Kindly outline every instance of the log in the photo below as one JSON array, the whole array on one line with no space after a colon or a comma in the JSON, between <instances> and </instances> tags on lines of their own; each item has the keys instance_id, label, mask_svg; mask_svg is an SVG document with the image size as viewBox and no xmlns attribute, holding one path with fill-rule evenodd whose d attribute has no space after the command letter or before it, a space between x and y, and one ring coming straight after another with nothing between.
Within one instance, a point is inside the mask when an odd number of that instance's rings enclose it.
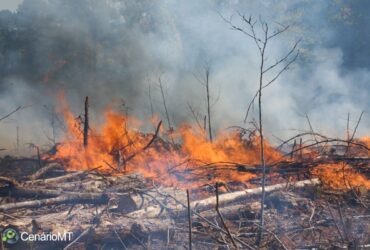
<instances>
[{"instance_id":1,"label":"log","mask_svg":"<svg viewBox=\"0 0 370 250\"><path fill-rule=\"evenodd\" d=\"M245 199L252 196L258 195L262 193L262 188L260 187L258 188L248 189L241 191L223 194L219 196L219 201L221 206L224 204L235 202ZM132 218L155 218L166 213L160 205L155 206L151 206L125 215ZM316 178L307 180L295 182L288 185L287 183L273 185L265 187L265 192L269 193L273 191L280 190L288 187L301 188L308 186L314 186L320 184L320 180ZM191 207L195 210L199 211L203 211L214 208L216 204L216 197L211 197L206 199L191 202ZM171 210L172 210L177 214L181 214L186 212L186 207L172 204L168 204L166 207ZM187 202L181 200L184 205Z\"/></svg>"},{"instance_id":2,"label":"log","mask_svg":"<svg viewBox=\"0 0 370 250\"><path fill-rule=\"evenodd\" d=\"M96 194L106 193L107 194L115 194L120 195L126 193L130 193L133 189L141 187L144 184L139 182L127 183L119 183L108 186L101 181L95 181L91 180L83 183L64 183L57 185L53 188L48 186L31 187L23 187L11 186L0 187L0 197L27 198L33 198L37 199L46 198L57 197L61 195Z\"/></svg>"},{"instance_id":3,"label":"log","mask_svg":"<svg viewBox=\"0 0 370 250\"><path fill-rule=\"evenodd\" d=\"M0 197L4 197L25 198L45 198L56 197L62 194L61 193L61 192L57 190L52 190L37 188L33 189L20 187L11 186L9 187L0 187Z\"/></svg>"},{"instance_id":4,"label":"log","mask_svg":"<svg viewBox=\"0 0 370 250\"><path fill-rule=\"evenodd\" d=\"M139 189L145 187L144 178L139 174L133 174L121 176L103 176L91 174L86 174L84 179L76 182L68 183L58 183L62 180L72 177L79 176L81 172L78 172L58 177L42 180L28 181L23 185L10 178L0 177L0 181L5 182L6 186L0 186L0 197L12 197L17 199L22 198L30 198L35 200L9 203L0 206L0 211L5 211L22 208L33 208L48 205L71 204L81 203L96 204L106 204L110 198L120 204L118 210L126 213L131 212L139 208L142 201L138 196L133 194L133 190Z\"/></svg>"},{"instance_id":5,"label":"log","mask_svg":"<svg viewBox=\"0 0 370 250\"><path fill-rule=\"evenodd\" d=\"M14 179L9 177L0 176L0 185L3 181L4 184L5 182L7 186L16 186L19 185L17 186L21 185Z\"/></svg>"},{"instance_id":6,"label":"log","mask_svg":"<svg viewBox=\"0 0 370 250\"><path fill-rule=\"evenodd\" d=\"M80 177L87 174L86 172L80 171L76 171L78 172L73 172L68 174L56 177L44 179L40 179L28 181L27 181L24 183L30 185L39 184L47 184L64 182L64 181L75 178Z\"/></svg>"},{"instance_id":7,"label":"log","mask_svg":"<svg viewBox=\"0 0 370 250\"><path fill-rule=\"evenodd\" d=\"M74 204L78 203L83 204L106 204L110 201L114 202L115 205L111 207L111 212L117 212L124 214L137 210L143 202L142 198L137 195L132 194L116 193L117 192L109 193L90 193L68 192L62 192L55 190L38 190L36 193L35 190L17 189L15 191L11 192L7 196L19 198L38 198L35 200L18 202L8 203L0 206L0 211L6 211L14 209L25 208L32 208L44 206L49 205L70 204ZM0 191L0 198L2 194ZM44 198L46 199L39 199Z\"/></svg>"},{"instance_id":8,"label":"log","mask_svg":"<svg viewBox=\"0 0 370 250\"><path fill-rule=\"evenodd\" d=\"M104 204L108 203L108 196L105 194L91 194L64 194L57 197L45 199L19 202L8 203L6 204L0 205L0 211L6 211L14 209L25 208L36 208L44 206L63 204L77 204L75 203L84 204Z\"/></svg>"},{"instance_id":9,"label":"log","mask_svg":"<svg viewBox=\"0 0 370 250\"><path fill-rule=\"evenodd\" d=\"M219 196L220 203L225 203L234 202L251 196L258 195L262 193L262 187L257 187L259 188L248 189L231 193L224 194ZM265 187L265 192L268 193L273 191L280 190L286 188L302 188L308 186L314 186L320 184L320 180L316 178L312 179L300 181L287 185L287 183L278 184ZM206 199L194 202L193 206L197 209L203 208L209 208L214 207L216 203L216 199L213 197L211 197Z\"/></svg>"},{"instance_id":10,"label":"log","mask_svg":"<svg viewBox=\"0 0 370 250\"><path fill-rule=\"evenodd\" d=\"M63 169L63 167L58 163L51 163L41 168L29 177L30 180L35 180L39 178L43 175L49 171L53 169Z\"/></svg>"}]
</instances>

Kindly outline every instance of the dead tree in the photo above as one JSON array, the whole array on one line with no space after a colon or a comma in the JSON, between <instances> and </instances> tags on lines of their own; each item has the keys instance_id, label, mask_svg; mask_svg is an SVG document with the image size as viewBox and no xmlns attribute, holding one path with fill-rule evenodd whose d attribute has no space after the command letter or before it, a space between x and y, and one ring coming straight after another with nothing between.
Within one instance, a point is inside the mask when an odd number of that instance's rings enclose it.
<instances>
[{"instance_id":1,"label":"dead tree","mask_svg":"<svg viewBox=\"0 0 370 250\"><path fill-rule=\"evenodd\" d=\"M161 78L158 78L159 85L161 93L163 103L165 112L166 120L167 118L168 128L170 132L172 129L171 123L169 115L165 97L163 84Z\"/></svg>"},{"instance_id":2,"label":"dead tree","mask_svg":"<svg viewBox=\"0 0 370 250\"><path fill-rule=\"evenodd\" d=\"M56 113L55 115L54 107L51 113L51 121L52 133L52 137L53 145L57 144L56 143L56 132L55 123L55 119Z\"/></svg>"},{"instance_id":3,"label":"dead tree","mask_svg":"<svg viewBox=\"0 0 370 250\"><path fill-rule=\"evenodd\" d=\"M173 145L174 144L175 144L172 134L173 134L174 129L171 123L171 121L168 110L166 100L166 96L164 91L164 87L162 81L162 80L159 76L158 81L158 82L162 98L165 114L168 125L169 137Z\"/></svg>"},{"instance_id":4,"label":"dead tree","mask_svg":"<svg viewBox=\"0 0 370 250\"><path fill-rule=\"evenodd\" d=\"M199 116L200 116L199 112L197 112L195 108L189 103L187 103L188 108L190 112L193 117L194 120L200 130L201 131L205 133L206 132L206 128L205 124L202 125L204 126L202 126ZM204 117L204 123L206 122L206 117Z\"/></svg>"},{"instance_id":5,"label":"dead tree","mask_svg":"<svg viewBox=\"0 0 370 250\"><path fill-rule=\"evenodd\" d=\"M212 143L212 134L211 117L210 103L209 82L210 69L207 65L207 67L205 67L205 82L206 90L207 108L208 122L209 138Z\"/></svg>"},{"instance_id":6,"label":"dead tree","mask_svg":"<svg viewBox=\"0 0 370 250\"><path fill-rule=\"evenodd\" d=\"M155 127L155 124L153 123L154 117L154 110L152 98L151 91L151 86L152 85L148 84L148 96L150 107L151 117L151 121L154 127Z\"/></svg>"},{"instance_id":7,"label":"dead tree","mask_svg":"<svg viewBox=\"0 0 370 250\"><path fill-rule=\"evenodd\" d=\"M44 133L48 140L52 142L53 146L54 145L56 144L57 130L57 125L62 126L63 126L63 124L58 117L57 112L56 114L55 108L54 106L50 106L44 105L43 107L45 108L48 113L49 117L50 115L51 134L52 132L51 137Z\"/></svg>"},{"instance_id":8,"label":"dead tree","mask_svg":"<svg viewBox=\"0 0 370 250\"><path fill-rule=\"evenodd\" d=\"M84 147L87 147L88 145L88 136L89 124L88 107L88 96L86 96L85 101L85 109L84 120L83 137L83 143Z\"/></svg>"},{"instance_id":9,"label":"dead tree","mask_svg":"<svg viewBox=\"0 0 370 250\"><path fill-rule=\"evenodd\" d=\"M297 47L300 40L296 41L289 51L284 55L273 63L267 66L267 62L266 50L272 39L273 39L280 35L289 29L289 26L282 26L276 30L271 32L269 29L269 25L260 17L259 21L253 19L251 16L247 17L244 15L239 13L239 17L241 18L242 26L238 26L223 17L222 18L230 25L233 30L237 30L253 40L258 50L260 59L259 70L259 87L248 107L244 121L247 122L249 111L255 100L258 96L258 113L260 141L260 154L262 170L262 188L261 201L260 224L260 229L257 241L257 245L261 243L264 230L264 210L265 196L266 174L266 169L264 149L263 123L262 114L262 90L276 81L282 73L286 71L289 67L297 58L299 54ZM256 24L260 24L260 29L256 30ZM270 79L266 79L267 73L270 77Z\"/></svg>"},{"instance_id":10,"label":"dead tree","mask_svg":"<svg viewBox=\"0 0 370 250\"><path fill-rule=\"evenodd\" d=\"M208 63L207 63L203 66L204 70L204 76L202 77L198 77L198 76L194 74L195 78L205 87L206 95L206 111L207 115L205 117L205 121L204 123L208 125L208 131L209 141L211 142L213 141L212 126L212 120L211 111L212 103L211 105L210 86L210 67ZM204 125L204 129L206 132L206 125Z\"/></svg>"},{"instance_id":11,"label":"dead tree","mask_svg":"<svg viewBox=\"0 0 370 250\"><path fill-rule=\"evenodd\" d=\"M19 126L16 126L16 148L18 154L19 152L20 147L19 132Z\"/></svg>"}]
</instances>

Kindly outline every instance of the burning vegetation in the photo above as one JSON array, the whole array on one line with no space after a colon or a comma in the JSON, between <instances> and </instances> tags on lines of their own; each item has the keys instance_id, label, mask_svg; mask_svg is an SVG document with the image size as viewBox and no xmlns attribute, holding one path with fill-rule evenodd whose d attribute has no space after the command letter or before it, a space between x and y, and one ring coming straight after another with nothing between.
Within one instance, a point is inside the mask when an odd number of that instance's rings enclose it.
<instances>
[{"instance_id":1,"label":"burning vegetation","mask_svg":"<svg viewBox=\"0 0 370 250\"><path fill-rule=\"evenodd\" d=\"M56 147L56 153L49 159L62 162L66 169L72 171L81 171L97 170L103 173L117 175L136 173L140 173L146 178L150 178L162 185L190 188L209 184L235 182L246 183L258 175L244 170L248 167L257 169L260 162L260 143L255 131L246 132L245 130L230 131L217 134L211 143L207 137L207 132L194 129L191 124L183 124L177 131L167 131L161 126L163 122L158 122L155 133L144 133L139 130L146 123L133 117L108 109L104 113L104 123L97 127L90 128L89 141L87 146L84 142L83 122L73 114L64 102L63 115L67 125L67 132L64 140ZM353 187L363 187L369 189L370 182L366 176L358 172L355 168L343 161L338 163L318 164L312 168L311 174L320 178L324 184L334 189L349 189ZM297 157L291 157L292 153L286 154L272 147L266 140L265 143L266 165L274 165L280 162L292 163L298 160L313 161L320 156L318 150L328 151L336 146L329 146L319 149L315 148L311 149L301 145L292 149L292 152L298 148ZM355 145L352 150L356 150L356 156L366 157L369 138L364 138L356 140L359 145ZM168 140L162 138L172 138Z\"/></svg>"},{"instance_id":2,"label":"burning vegetation","mask_svg":"<svg viewBox=\"0 0 370 250\"><path fill-rule=\"evenodd\" d=\"M67 249L73 247L94 248L105 244L113 249L132 248L149 248L162 249L190 245L202 249L211 249L216 246L249 249L256 249L260 230L258 219L261 215L261 204L257 198L265 191L265 231L260 248L296 249L310 245L320 248L339 247L366 249L369 229L368 223L361 219L368 212L370 183L368 169L369 157L368 138L345 140L328 138L314 133L299 134L276 148L264 140L266 170L265 189L260 188L263 170L260 164L260 140L257 129L250 130L239 128L214 135L211 142L205 130L194 129L190 124L184 124L176 130L166 130L160 121L156 121L152 132L142 132L140 128L145 127L145 122L109 108L104 113L103 123L95 126L88 117L88 101L85 102L85 115L76 117L70 110L62 97L61 109L67 129L64 139L52 150L39 155L36 159L28 159L25 165L19 163L20 159L4 158L0 164L11 166L22 173L0 176L0 194L3 198L0 206L2 225L12 225L20 230L38 233L47 232L56 234L62 230L78 235L72 242L34 243L40 249L53 245ZM23 242L17 246L26 247L31 243ZM290 145L289 150L282 150L285 145ZM326 231L325 240L319 235ZM309 140L314 134L317 140ZM32 214L32 219L23 219ZM179 228L190 228L189 232ZM21 212L24 218L18 217Z\"/></svg>"},{"instance_id":3,"label":"burning vegetation","mask_svg":"<svg viewBox=\"0 0 370 250\"><path fill-rule=\"evenodd\" d=\"M68 170L85 170L96 169L104 173L121 174L137 172L162 184L190 187L196 186L198 178L208 178L209 183L234 181L245 182L256 176L253 174L240 172L236 168L232 169L229 165L254 166L259 164L259 140L255 134L244 135L237 131L217 135L211 143L208 139L205 131L197 131L189 124L182 125L178 130L167 132L159 122L155 134L147 134L140 131L140 125L144 124L137 119L109 110L105 111L103 124L96 128L91 128L88 146L81 143L83 139L83 133L79 122L69 110L65 109L63 113L68 129L65 140L58 145L56 153L51 159L64 161ZM266 142L266 154L267 162L273 162L283 159L283 154L274 149ZM160 138L161 134L172 139L175 144ZM198 185L206 184L202 180Z\"/></svg>"},{"instance_id":4,"label":"burning vegetation","mask_svg":"<svg viewBox=\"0 0 370 250\"><path fill-rule=\"evenodd\" d=\"M237 126L215 132L213 121L210 68L208 64L203 67L204 73L195 77L204 88L205 114L199 115L189 102L188 106L194 122L175 124L170 117L165 87L159 76L158 83L163 105L163 115L156 115L151 102L151 119L141 119L115 109L113 105L99 114L99 123L91 119L89 104L95 102L94 98L85 97L81 116L73 113L62 93L52 115L61 116L65 127L64 136L57 141L53 139L53 147L45 150L38 145L30 144L35 153L33 157L4 156L0 162L0 216L1 250L9 248L24 249L253 249L368 249L370 245L369 207L370 203L370 137L358 138L356 134L363 112L351 133L348 114L346 139L332 138L314 131L307 113L306 116L310 131L302 132L276 145L265 138L263 92L294 64L300 54L300 39L290 43L288 50L273 60L268 60L271 43L290 28L280 24L273 30L263 18L255 19L237 12L241 25L235 24L232 18L219 17L231 28L249 39L257 52L258 66L256 90L247 108L244 121L251 127L246 128ZM88 57L89 65L86 75L93 81L104 75L95 74L98 69L98 35L95 29L92 53L71 53L71 59ZM41 242L18 241L15 236L19 232L28 232L34 235L56 235L67 231L73 239L57 242ZM57 60L56 67L48 70L42 78L45 86L64 68L72 64L67 60ZM251 108L257 103L258 107L255 119L250 119ZM1 118L0 122L24 108L20 107ZM96 1L111 10L116 18L117 13L105 6L102 1ZM106 59L106 64L121 65ZM25 11L33 6L24 5Z\"/></svg>"}]
</instances>

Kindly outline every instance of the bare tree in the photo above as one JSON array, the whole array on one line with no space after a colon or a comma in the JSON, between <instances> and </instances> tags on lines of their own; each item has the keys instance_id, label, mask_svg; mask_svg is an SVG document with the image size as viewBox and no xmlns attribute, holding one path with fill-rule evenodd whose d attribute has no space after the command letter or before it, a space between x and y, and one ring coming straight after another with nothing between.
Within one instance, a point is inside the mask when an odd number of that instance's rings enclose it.
<instances>
[{"instance_id":1,"label":"bare tree","mask_svg":"<svg viewBox=\"0 0 370 250\"><path fill-rule=\"evenodd\" d=\"M212 143L213 138L212 137L212 133L211 118L210 101L210 97L209 82L210 70L209 66L206 66L205 69L205 82L206 92L207 106L208 124L209 135L209 139Z\"/></svg>"},{"instance_id":2,"label":"bare tree","mask_svg":"<svg viewBox=\"0 0 370 250\"><path fill-rule=\"evenodd\" d=\"M212 123L211 108L212 108L210 92L210 65L206 62L203 67L204 69L204 73L198 75L204 75L199 77L195 73L194 76L205 88L206 100L206 113L207 113L206 117L206 121L205 121L208 126L208 134L210 142L214 141L213 140L212 127ZM217 102L216 100L215 103Z\"/></svg>"},{"instance_id":3,"label":"bare tree","mask_svg":"<svg viewBox=\"0 0 370 250\"><path fill-rule=\"evenodd\" d=\"M260 245L262 240L264 229L264 210L265 196L266 174L266 167L264 149L264 144L262 112L262 90L270 85L278 79L289 67L297 58L299 54L297 47L299 43L299 40L295 42L289 51L280 58L276 60L274 64L267 65L267 61L266 50L272 39L275 38L289 29L289 26L282 26L271 32L269 29L269 25L260 17L258 21L253 19L251 16L247 17L245 15L238 13L239 17L241 18L242 26L238 26L232 23L231 19L226 19L222 16L223 19L230 25L232 29L240 32L253 40L258 50L260 58L259 71L259 86L247 109L244 121L247 122L249 111L255 100L258 96L258 106L259 110L258 115L259 120L260 148L260 154L262 170L262 191L261 200L260 223L260 229L257 240L257 244ZM270 79L266 79L266 74L270 73ZM260 27L257 31L256 26L258 23Z\"/></svg>"},{"instance_id":4,"label":"bare tree","mask_svg":"<svg viewBox=\"0 0 370 250\"><path fill-rule=\"evenodd\" d=\"M50 137L46 131L43 131L43 132L46 137L52 144L52 145L56 145L57 144L57 140L58 130L59 129L65 132L66 131L66 127L63 120L60 118L54 106L53 105L49 106L47 105L43 105L43 106L47 112L50 120L51 130L51 135Z\"/></svg>"},{"instance_id":5,"label":"bare tree","mask_svg":"<svg viewBox=\"0 0 370 250\"><path fill-rule=\"evenodd\" d=\"M55 110L56 109L52 106L50 107L46 105L44 105L42 106L46 109L50 116L50 122L52 133L51 137L50 138L44 130L44 133L48 140L52 142L53 145L57 144L56 143L56 128L57 116Z\"/></svg>"},{"instance_id":6,"label":"bare tree","mask_svg":"<svg viewBox=\"0 0 370 250\"><path fill-rule=\"evenodd\" d=\"M149 82L148 87L148 96L150 107L151 117L151 121L154 127L155 127L154 122L153 124L154 114L154 109L153 104L151 90L151 86Z\"/></svg>"},{"instance_id":7,"label":"bare tree","mask_svg":"<svg viewBox=\"0 0 370 250\"><path fill-rule=\"evenodd\" d=\"M173 136L174 128L173 126L172 126L170 117L166 100L165 87L161 78L162 77L158 77L158 83L162 98L162 100L164 108L166 118L168 125L168 132L169 138L174 146L175 143Z\"/></svg>"},{"instance_id":8,"label":"bare tree","mask_svg":"<svg viewBox=\"0 0 370 250\"><path fill-rule=\"evenodd\" d=\"M83 137L83 143L84 147L87 147L88 145L88 141L89 123L89 109L88 111L89 105L88 101L88 97L87 95L85 99L84 110L84 120Z\"/></svg>"},{"instance_id":9,"label":"bare tree","mask_svg":"<svg viewBox=\"0 0 370 250\"><path fill-rule=\"evenodd\" d=\"M17 124L16 129L16 148L18 154L19 152L20 146L19 131L19 127Z\"/></svg>"},{"instance_id":10,"label":"bare tree","mask_svg":"<svg viewBox=\"0 0 370 250\"><path fill-rule=\"evenodd\" d=\"M167 118L168 127L169 131L172 131L173 128L172 127L170 118L166 102L166 97L164 91L164 87L162 81L162 80L159 76L158 81L160 90L162 98L164 108L165 112L166 120Z\"/></svg>"},{"instance_id":11,"label":"bare tree","mask_svg":"<svg viewBox=\"0 0 370 250\"><path fill-rule=\"evenodd\" d=\"M197 125L200 130L200 131L204 132L205 135L205 131L206 127L204 125L202 126L199 116L200 116L199 112L189 103L187 103L188 108L193 118Z\"/></svg>"}]
</instances>

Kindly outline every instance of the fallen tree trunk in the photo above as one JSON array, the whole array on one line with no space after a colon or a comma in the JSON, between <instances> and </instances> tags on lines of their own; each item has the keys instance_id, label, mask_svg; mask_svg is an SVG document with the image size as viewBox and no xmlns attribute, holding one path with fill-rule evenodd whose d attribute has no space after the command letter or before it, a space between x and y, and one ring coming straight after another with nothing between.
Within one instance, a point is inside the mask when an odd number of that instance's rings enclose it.
<instances>
[{"instance_id":1,"label":"fallen tree trunk","mask_svg":"<svg viewBox=\"0 0 370 250\"><path fill-rule=\"evenodd\" d=\"M127 201L131 205L130 210L124 210L130 212L139 208L140 198L134 195L132 191L145 187L145 181L142 175L138 174L133 174L121 176L107 176L83 173L85 178L75 182L59 182L67 178L80 176L81 172L76 172L58 177L42 180L28 181L23 183L19 183L10 178L0 177L0 181L7 185L0 186L0 197L10 197L15 199L24 198L34 199L29 201L15 201L11 203L0 205L0 211L5 211L22 208L34 208L48 205L71 204L81 203L82 204L107 204L110 199L116 200L127 205ZM47 180L52 180L51 182Z\"/></svg>"},{"instance_id":2,"label":"fallen tree trunk","mask_svg":"<svg viewBox=\"0 0 370 250\"><path fill-rule=\"evenodd\" d=\"M142 175L138 174L132 174L121 176L102 176L90 174L86 174L85 178L72 182L61 182L67 179L81 175L80 171L75 173L69 174L53 178L42 180L28 181L20 183L11 178L3 177L0 176L0 183L5 183L6 185L0 185L0 197L29 198L45 198L56 197L65 193L78 191L82 193L105 193L110 192L123 193L145 187L145 181Z\"/></svg>"},{"instance_id":3,"label":"fallen tree trunk","mask_svg":"<svg viewBox=\"0 0 370 250\"><path fill-rule=\"evenodd\" d=\"M46 166L45 166L37 171L28 178L31 180L35 180L39 178L46 173L51 170L58 169L63 169L63 167L58 163L51 163Z\"/></svg>"},{"instance_id":4,"label":"fallen tree trunk","mask_svg":"<svg viewBox=\"0 0 370 250\"><path fill-rule=\"evenodd\" d=\"M231 193L227 193L219 196L220 204L225 203L236 201L245 198L250 197L248 196L258 195L262 193L262 187L257 187L259 188L248 189ZM289 184L285 183L268 186L265 187L265 191L266 193L287 188L302 188L308 186L314 186L320 184L320 180L316 178L314 179L304 180ZM198 201L193 202L192 206L196 209L214 207L216 203L216 199L213 197L211 197L206 199Z\"/></svg>"},{"instance_id":5,"label":"fallen tree trunk","mask_svg":"<svg viewBox=\"0 0 370 250\"><path fill-rule=\"evenodd\" d=\"M34 184L32 185L39 184L45 184L43 185L54 183L60 183L73 178L81 177L81 178L85 175L87 175L87 173L82 171L77 171L79 172L74 172L64 175L56 177L44 179L38 179L24 182L26 183L24 184Z\"/></svg>"},{"instance_id":6,"label":"fallen tree trunk","mask_svg":"<svg viewBox=\"0 0 370 250\"><path fill-rule=\"evenodd\" d=\"M4 183L8 186L17 186L21 185L14 179L9 177L0 176L0 184L3 183Z\"/></svg>"},{"instance_id":7,"label":"fallen tree trunk","mask_svg":"<svg viewBox=\"0 0 370 250\"><path fill-rule=\"evenodd\" d=\"M186 212L186 208L184 206L174 205L169 204L164 208L160 205L147 207L147 208L135 211L126 215L127 216L133 218L154 218L159 216L165 214L165 210L173 210L174 213L179 214ZM262 193L262 188L260 187L258 188L248 189L240 191L219 195L219 201L221 205L228 203L234 202L253 196L258 195ZM314 186L320 184L319 179L314 179L299 181L294 183L288 184L286 183L273 185L265 187L265 192L268 193L273 191L280 190L286 188L302 188L308 186ZM199 211L203 211L214 208L216 204L216 197L211 197L206 199L191 202L191 207L195 210ZM181 203L185 204L187 202L180 200Z\"/></svg>"},{"instance_id":8,"label":"fallen tree trunk","mask_svg":"<svg viewBox=\"0 0 370 250\"><path fill-rule=\"evenodd\" d=\"M12 209L27 208L34 208L51 205L66 204L73 204L77 203L82 204L107 204L109 199L107 195L103 194L87 194L66 194L53 198L44 199L19 202L8 203L0 206L0 211L7 211Z\"/></svg>"}]
</instances>

